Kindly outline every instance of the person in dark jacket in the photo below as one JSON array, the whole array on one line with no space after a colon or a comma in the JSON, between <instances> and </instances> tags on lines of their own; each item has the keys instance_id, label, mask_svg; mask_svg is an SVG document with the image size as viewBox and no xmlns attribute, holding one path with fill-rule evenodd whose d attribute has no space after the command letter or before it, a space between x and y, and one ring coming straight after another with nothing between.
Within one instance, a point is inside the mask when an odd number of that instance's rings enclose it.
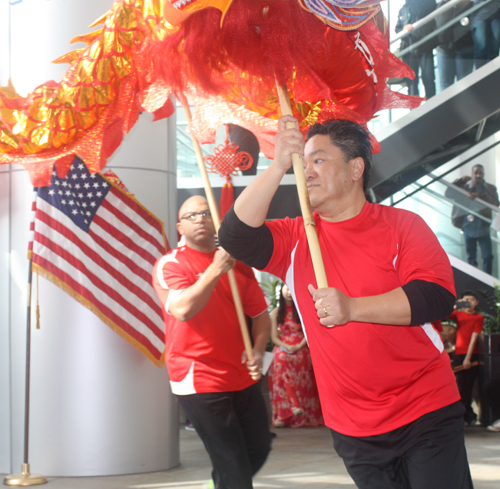
<instances>
[{"instance_id":1,"label":"person in dark jacket","mask_svg":"<svg viewBox=\"0 0 500 489\"><path fill-rule=\"evenodd\" d=\"M474 46L471 29L471 19L467 16L463 16L460 21L438 34L437 60L439 79L440 92L472 72L474 64ZM436 18L436 27L440 28L453 19L460 17L461 13L471 8L473 3L469 0L464 0L443 13ZM444 0L438 4L438 8L444 6L450 0Z\"/></svg>"},{"instance_id":2,"label":"person in dark jacket","mask_svg":"<svg viewBox=\"0 0 500 489\"><path fill-rule=\"evenodd\" d=\"M398 16L398 21L395 28L396 33L400 33L403 29L411 33L411 34L402 39L400 49L402 50L414 44L434 31L436 26L435 21L432 20L421 27L417 29L413 29L413 24L425 17L436 9L436 4L435 0L406 0L404 5L400 10ZM425 95L427 100L436 94L435 82L434 63L432 51L437 44L437 38L433 38L415 48L408 54L403 56L403 61L411 67L415 73L415 79L407 81L410 95L419 95L419 69L425 91Z\"/></svg>"},{"instance_id":3,"label":"person in dark jacket","mask_svg":"<svg viewBox=\"0 0 500 489\"><path fill-rule=\"evenodd\" d=\"M477 258L477 244L479 244L483 260L483 270L491 276L493 259L492 246L490 234L490 223L472 214L464 216L462 227L464 237L468 264L478 267ZM453 184L468 191L471 199L470 209L482 215L488 219L492 219L492 211L474 200L478 198L494 206L499 206L499 200L496 186L486 182L484 176L485 174L483 165L477 164L472 167L471 176L465 176L454 181Z\"/></svg>"}]
</instances>

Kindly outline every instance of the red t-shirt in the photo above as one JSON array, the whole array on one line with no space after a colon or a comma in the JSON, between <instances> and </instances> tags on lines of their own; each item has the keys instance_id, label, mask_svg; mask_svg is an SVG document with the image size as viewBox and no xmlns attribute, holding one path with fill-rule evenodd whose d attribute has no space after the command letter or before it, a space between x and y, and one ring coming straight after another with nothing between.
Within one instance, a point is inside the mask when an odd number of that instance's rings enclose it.
<instances>
[{"instance_id":1,"label":"red t-shirt","mask_svg":"<svg viewBox=\"0 0 500 489\"><path fill-rule=\"evenodd\" d=\"M161 302L165 324L165 337L166 345L165 358L173 394L181 395L210 392L224 392L242 390L254 383L245 365L241 361L244 345L227 275L223 275L219 280L208 302L201 312L186 322L179 321L168 312L169 301L196 282L213 260L215 252L205 253L184 246L173 250L156 262L153 271L153 285ZM262 291L256 280L252 270L238 261L234 268L245 314L254 318L267 310L267 305Z\"/></svg>"},{"instance_id":2,"label":"red t-shirt","mask_svg":"<svg viewBox=\"0 0 500 489\"><path fill-rule=\"evenodd\" d=\"M466 355L467 353L471 338L473 332L480 334L482 331L484 322L484 318L480 313L469 314L460 310L456 310L450 315L449 319L455 320L457 324L456 344L455 349L455 354L460 355ZM473 353L478 353L478 344L476 343Z\"/></svg>"},{"instance_id":3,"label":"red t-shirt","mask_svg":"<svg viewBox=\"0 0 500 489\"><path fill-rule=\"evenodd\" d=\"M319 323L315 307L307 288L307 284L316 284L302 218L273 221L267 223L273 235L274 251L270 262L265 270L284 279L292 293L306 332L318 385L325 422L332 429L351 436L370 436L388 432L404 425L427 413L460 400L454 376L440 336L430 324L412 327L354 322L328 329ZM447 256L433 233L419 216L403 210L367 203L359 215L346 221L331 223L323 220L315 214L315 221L329 285L352 297L362 297L383 294L416 279L437 283L455 294L452 270Z\"/></svg>"}]
</instances>

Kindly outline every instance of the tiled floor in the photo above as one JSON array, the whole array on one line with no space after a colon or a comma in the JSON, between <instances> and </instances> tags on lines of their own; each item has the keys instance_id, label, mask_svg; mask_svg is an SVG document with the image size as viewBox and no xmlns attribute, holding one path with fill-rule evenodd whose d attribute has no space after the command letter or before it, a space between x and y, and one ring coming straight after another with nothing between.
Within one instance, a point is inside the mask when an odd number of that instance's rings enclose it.
<instances>
[{"instance_id":1,"label":"tiled floor","mask_svg":"<svg viewBox=\"0 0 500 489\"><path fill-rule=\"evenodd\" d=\"M275 429L278 435L273 442L273 449L267 463L254 480L254 487L264 489L306 489L355 488L341 461L333 449L330 434L326 428L303 428L299 429ZM50 478L47 488L66 489L201 489L210 476L210 462L196 433L181 429L181 465L177 468L163 472L122 476L71 478ZM480 427L466 428L466 441L475 489L500 489L500 433L491 433Z\"/></svg>"}]
</instances>

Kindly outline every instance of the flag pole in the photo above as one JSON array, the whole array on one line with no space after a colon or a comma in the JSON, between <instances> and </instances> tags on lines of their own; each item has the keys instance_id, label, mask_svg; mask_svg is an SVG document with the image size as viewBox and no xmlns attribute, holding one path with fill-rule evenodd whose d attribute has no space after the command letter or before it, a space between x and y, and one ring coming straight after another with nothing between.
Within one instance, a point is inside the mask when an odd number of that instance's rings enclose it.
<instances>
[{"instance_id":1,"label":"flag pole","mask_svg":"<svg viewBox=\"0 0 500 489\"><path fill-rule=\"evenodd\" d=\"M48 482L47 478L42 474L30 474L29 453L29 423L30 401L30 380L31 358L31 310L32 288L32 256L30 252L28 277L27 298L27 319L26 326L27 330L26 339L26 363L25 386L25 418L24 441L24 455L21 474L15 474L9 475L4 478L4 484L14 486L27 486L43 484Z\"/></svg>"},{"instance_id":2,"label":"flag pole","mask_svg":"<svg viewBox=\"0 0 500 489\"><path fill-rule=\"evenodd\" d=\"M218 232L221 224L218 207L214 197L207 171L205 166L201 147L199 143L192 133L190 128L190 133L200 172L202 176L207 200L214 224L216 233ZM231 289L245 348L248 360L253 360L253 352L252 347L242 303L234 271L234 268L227 272ZM179 97L182 105L189 125L192 120L190 109L188 103L184 94L180 94Z\"/></svg>"},{"instance_id":3,"label":"flag pole","mask_svg":"<svg viewBox=\"0 0 500 489\"><path fill-rule=\"evenodd\" d=\"M302 158L299 154L292 154L292 160L301 210L302 214L307 238L318 288L323 288L328 287L328 284L315 223L311 209L303 165ZM284 87L277 83L277 91L282 113L284 115L293 115L290 101L286 87ZM286 125L287 129L295 127L293 123L287 122Z\"/></svg>"}]
</instances>

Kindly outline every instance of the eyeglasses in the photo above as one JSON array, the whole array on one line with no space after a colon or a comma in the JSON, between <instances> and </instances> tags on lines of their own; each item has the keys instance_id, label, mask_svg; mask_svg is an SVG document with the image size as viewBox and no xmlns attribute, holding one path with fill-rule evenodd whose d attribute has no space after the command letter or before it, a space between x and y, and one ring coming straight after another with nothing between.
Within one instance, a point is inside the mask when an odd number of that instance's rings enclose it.
<instances>
[{"instance_id":1,"label":"eyeglasses","mask_svg":"<svg viewBox=\"0 0 500 489\"><path fill-rule=\"evenodd\" d=\"M185 219L189 221L195 221L198 215L199 216L200 216L202 220L207 219L211 219L211 213L208 209L203 211L197 212L192 212L185 214L179 218L182 219L180 220Z\"/></svg>"}]
</instances>

